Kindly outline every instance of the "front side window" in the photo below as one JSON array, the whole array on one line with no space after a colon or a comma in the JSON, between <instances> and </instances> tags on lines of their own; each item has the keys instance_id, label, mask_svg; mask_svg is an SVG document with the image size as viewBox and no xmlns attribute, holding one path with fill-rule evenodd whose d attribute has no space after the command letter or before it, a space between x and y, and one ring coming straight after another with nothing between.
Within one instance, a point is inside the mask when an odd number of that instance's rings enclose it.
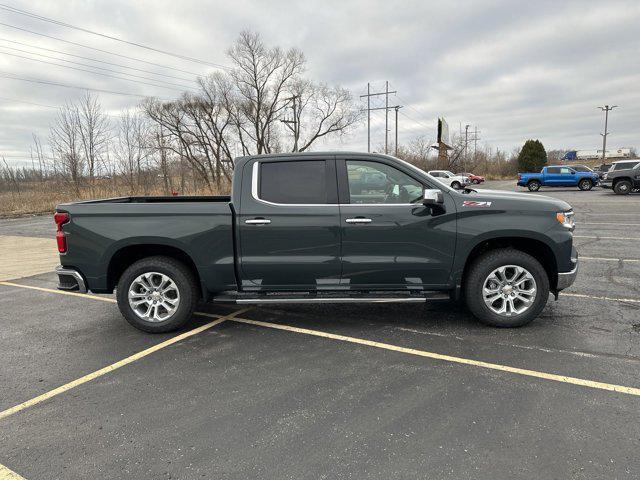
<instances>
[{"instance_id":1,"label":"front side window","mask_svg":"<svg viewBox=\"0 0 640 480\"><path fill-rule=\"evenodd\" d=\"M561 168L560 173L563 174L569 174L573 173L571 169L567 168Z\"/></svg>"},{"instance_id":2,"label":"front side window","mask_svg":"<svg viewBox=\"0 0 640 480\"><path fill-rule=\"evenodd\" d=\"M403 204L414 203L421 200L423 196L423 185L408 175L395 168L382 163L368 161L346 160L350 202L352 204Z\"/></svg>"},{"instance_id":3,"label":"front side window","mask_svg":"<svg viewBox=\"0 0 640 480\"><path fill-rule=\"evenodd\" d=\"M259 186L259 199L270 202L284 204L327 204L327 174L324 160L296 161L264 162L260 163Z\"/></svg>"}]
</instances>

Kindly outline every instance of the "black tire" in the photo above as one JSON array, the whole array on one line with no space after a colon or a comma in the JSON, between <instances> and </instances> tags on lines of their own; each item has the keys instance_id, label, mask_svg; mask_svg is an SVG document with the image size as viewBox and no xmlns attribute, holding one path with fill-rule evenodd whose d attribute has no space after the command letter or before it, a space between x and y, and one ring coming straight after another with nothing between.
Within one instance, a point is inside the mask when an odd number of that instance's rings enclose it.
<instances>
[{"instance_id":1,"label":"black tire","mask_svg":"<svg viewBox=\"0 0 640 480\"><path fill-rule=\"evenodd\" d=\"M581 179L578 185L578 188L583 191L588 191L592 189L593 188L593 184L591 180L587 179Z\"/></svg>"},{"instance_id":2,"label":"black tire","mask_svg":"<svg viewBox=\"0 0 640 480\"><path fill-rule=\"evenodd\" d=\"M192 272L181 262L170 257L154 256L139 260L127 268L118 281L116 294L118 306L125 319L133 326L143 331L151 333L163 333L173 331L183 326L191 317L200 295L198 284ZM179 293L179 303L174 313L165 320L152 322L144 319L137 315L129 303L128 295L129 289L134 280L141 275L150 272L157 272L170 278L174 283Z\"/></svg>"},{"instance_id":3,"label":"black tire","mask_svg":"<svg viewBox=\"0 0 640 480\"><path fill-rule=\"evenodd\" d=\"M621 181L617 181L613 187L614 192L619 195L626 195L630 193L632 189L632 185L630 181L626 180L619 180Z\"/></svg>"},{"instance_id":4,"label":"black tire","mask_svg":"<svg viewBox=\"0 0 640 480\"><path fill-rule=\"evenodd\" d=\"M479 185L479 180L475 179L471 181L473 182L472 183L477 185L478 183Z\"/></svg>"},{"instance_id":5,"label":"black tire","mask_svg":"<svg viewBox=\"0 0 640 480\"><path fill-rule=\"evenodd\" d=\"M518 327L528 324L537 317L546 305L549 294L549 282L547 274L542 265L532 256L521 251L509 248L488 251L475 261L467 271L464 286L464 298L471 313L483 323L494 327L507 328ZM528 309L519 314L508 316L498 314L492 311L485 303L483 296L484 283L488 276L496 269L506 265L514 265L522 267L529 271L535 280L537 292L532 304Z\"/></svg>"},{"instance_id":6,"label":"black tire","mask_svg":"<svg viewBox=\"0 0 640 480\"><path fill-rule=\"evenodd\" d=\"M462 187L461 186L460 182L456 181L455 181L451 183L451 187L454 189L458 190Z\"/></svg>"},{"instance_id":7,"label":"black tire","mask_svg":"<svg viewBox=\"0 0 640 480\"><path fill-rule=\"evenodd\" d=\"M530 181L527 185L528 190L534 192L539 190L541 186L540 182L533 180L534 181Z\"/></svg>"}]
</instances>

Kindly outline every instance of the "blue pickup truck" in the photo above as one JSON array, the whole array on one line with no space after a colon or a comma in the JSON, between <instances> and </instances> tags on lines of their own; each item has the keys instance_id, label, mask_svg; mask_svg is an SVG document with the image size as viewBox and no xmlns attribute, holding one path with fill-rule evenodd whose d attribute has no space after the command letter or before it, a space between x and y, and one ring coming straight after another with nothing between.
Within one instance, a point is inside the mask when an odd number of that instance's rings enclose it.
<instances>
[{"instance_id":1,"label":"blue pickup truck","mask_svg":"<svg viewBox=\"0 0 640 480\"><path fill-rule=\"evenodd\" d=\"M589 171L577 171L576 169L566 166L549 166L543 168L540 173L518 173L517 186L527 187L531 191L538 191L542 186L557 187L577 186L581 190L585 191L589 190L598 184L599 177L597 173Z\"/></svg>"}]
</instances>

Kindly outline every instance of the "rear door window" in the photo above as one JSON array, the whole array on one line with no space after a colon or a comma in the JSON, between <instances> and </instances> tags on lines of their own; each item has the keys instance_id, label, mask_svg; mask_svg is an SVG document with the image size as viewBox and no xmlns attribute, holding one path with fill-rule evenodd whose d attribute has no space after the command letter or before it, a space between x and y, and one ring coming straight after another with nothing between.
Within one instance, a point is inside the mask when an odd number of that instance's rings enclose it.
<instances>
[{"instance_id":1,"label":"rear door window","mask_svg":"<svg viewBox=\"0 0 640 480\"><path fill-rule=\"evenodd\" d=\"M261 162L259 177L259 198L269 202L283 204L323 204L328 203L327 194L328 190L327 185L328 179L326 163L323 159L302 161Z\"/></svg>"},{"instance_id":2,"label":"rear door window","mask_svg":"<svg viewBox=\"0 0 640 480\"><path fill-rule=\"evenodd\" d=\"M550 174L559 174L561 169L558 167L550 167L548 168L547 169L547 173Z\"/></svg>"}]
</instances>

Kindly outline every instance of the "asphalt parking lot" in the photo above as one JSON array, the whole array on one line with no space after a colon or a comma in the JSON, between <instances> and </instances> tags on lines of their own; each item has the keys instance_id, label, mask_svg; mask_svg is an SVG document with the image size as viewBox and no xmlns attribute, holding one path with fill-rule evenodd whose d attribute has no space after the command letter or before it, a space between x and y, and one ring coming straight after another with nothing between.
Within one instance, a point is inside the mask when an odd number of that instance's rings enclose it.
<instances>
[{"instance_id":1,"label":"asphalt parking lot","mask_svg":"<svg viewBox=\"0 0 640 480\"><path fill-rule=\"evenodd\" d=\"M28 267L44 273L0 281L0 479L53 479L116 478L157 479L338 478L627 479L640 477L640 194L621 197L604 190L544 189L538 193L567 200L576 212L575 242L582 259L577 281L557 302L551 301L536 322L521 329L499 330L480 325L461 307L443 303L416 305L291 306L247 309L202 305L189 328L177 334L149 335L134 329L123 320L111 296L64 295L56 292L51 257L42 252L55 229L49 216L0 220L0 242L6 237L19 250L26 268L31 251L37 260ZM14 252L3 249L0 264L16 265ZM486 188L515 189L512 182L490 182Z\"/></svg>"}]
</instances>

